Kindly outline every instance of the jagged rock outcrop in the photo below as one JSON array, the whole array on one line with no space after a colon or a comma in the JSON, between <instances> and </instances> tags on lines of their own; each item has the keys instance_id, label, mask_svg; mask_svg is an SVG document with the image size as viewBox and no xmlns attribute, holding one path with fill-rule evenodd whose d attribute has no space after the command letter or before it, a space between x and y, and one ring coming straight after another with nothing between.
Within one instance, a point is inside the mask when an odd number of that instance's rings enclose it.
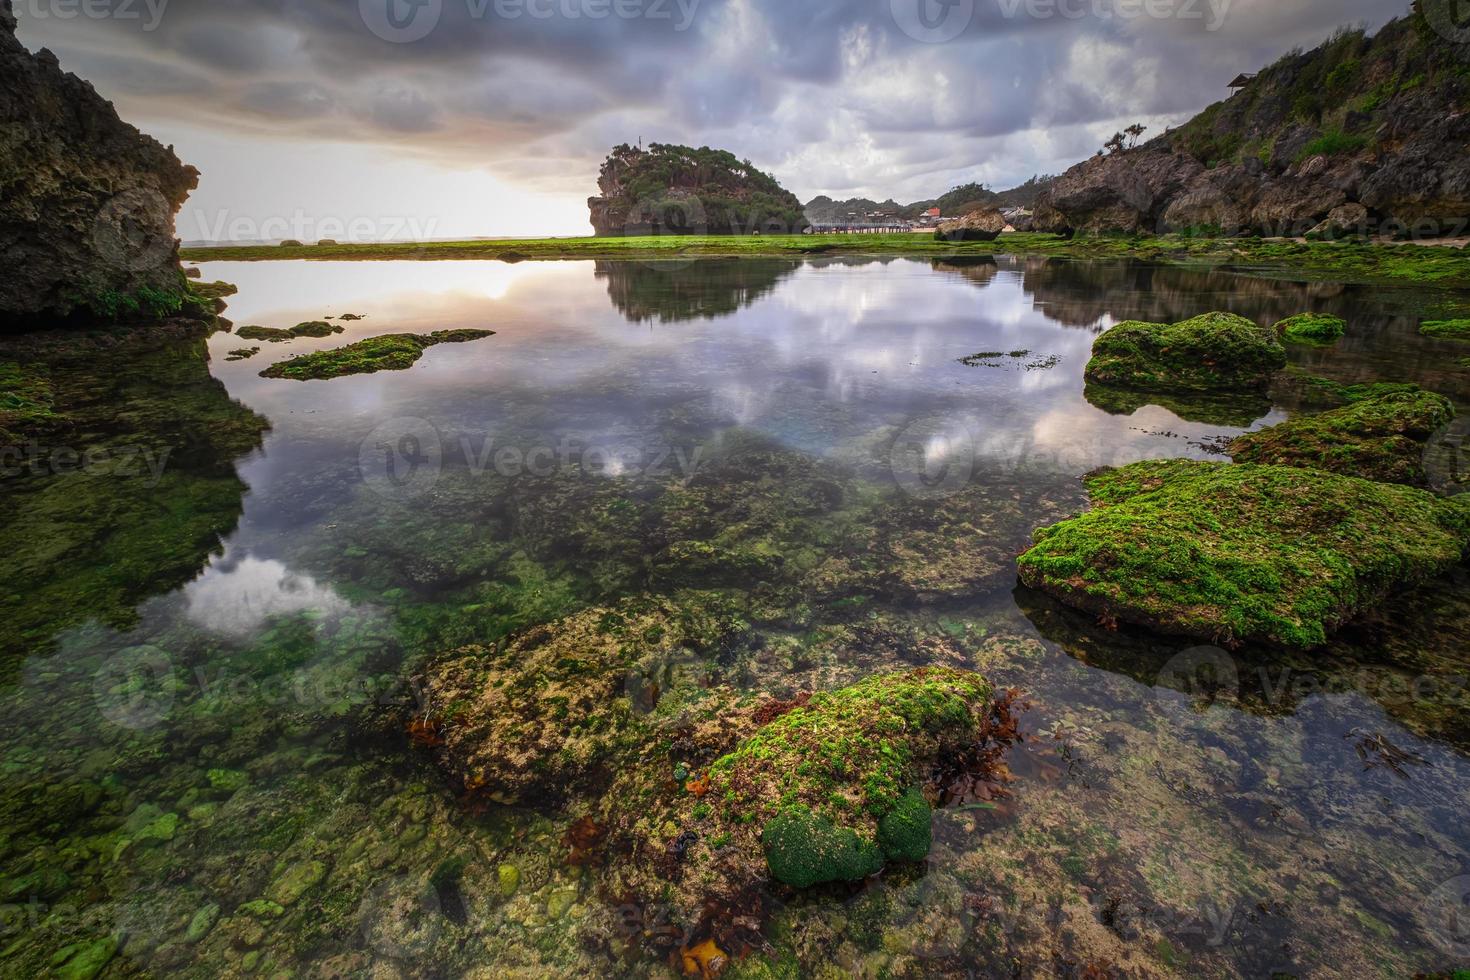
<instances>
[{"instance_id":1,"label":"jagged rock outcrop","mask_svg":"<svg viewBox=\"0 0 1470 980\"><path fill-rule=\"evenodd\" d=\"M1313 52L1290 54L1255 77L1235 96L1206 110L1190 122L1139 147L1092 158L1064 174L1038 198L1034 229L1059 233L1251 233L1280 236L1370 234L1423 237L1462 233L1470 212L1470 84L1458 48L1433 33L1417 9L1371 37L1345 30Z\"/></svg>"},{"instance_id":2,"label":"jagged rock outcrop","mask_svg":"<svg viewBox=\"0 0 1470 980\"><path fill-rule=\"evenodd\" d=\"M123 121L91 84L63 70L50 50L31 54L16 36L17 23L10 0L0 0L0 260L6 271L0 279L0 331L70 319L113 320L178 312L188 296L178 257L173 218L198 180L198 171L181 163L172 151Z\"/></svg>"},{"instance_id":3,"label":"jagged rock outcrop","mask_svg":"<svg viewBox=\"0 0 1470 980\"><path fill-rule=\"evenodd\" d=\"M654 143L646 149L623 144L615 148L601 168L599 182L600 196L589 199L590 220L598 236L669 234L728 234L801 233L810 226L799 200L773 178L725 151Z\"/></svg>"},{"instance_id":4,"label":"jagged rock outcrop","mask_svg":"<svg viewBox=\"0 0 1470 980\"><path fill-rule=\"evenodd\" d=\"M936 238L942 241L958 242L971 241L994 241L1007 226L1007 219L996 209L983 209L974 211L958 219L942 222L936 231Z\"/></svg>"}]
</instances>

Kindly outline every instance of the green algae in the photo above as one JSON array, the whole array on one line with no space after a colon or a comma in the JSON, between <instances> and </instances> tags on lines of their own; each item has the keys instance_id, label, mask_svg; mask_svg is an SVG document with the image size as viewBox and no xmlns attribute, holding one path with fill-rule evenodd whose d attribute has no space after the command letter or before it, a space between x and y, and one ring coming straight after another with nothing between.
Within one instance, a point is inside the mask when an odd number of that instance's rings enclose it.
<instances>
[{"instance_id":1,"label":"green algae","mask_svg":"<svg viewBox=\"0 0 1470 980\"><path fill-rule=\"evenodd\" d=\"M16 362L0 362L0 444L18 442L34 434L51 428L64 421L64 417L55 411L55 391L44 373L29 365L24 366Z\"/></svg>"},{"instance_id":2,"label":"green algae","mask_svg":"<svg viewBox=\"0 0 1470 980\"><path fill-rule=\"evenodd\" d=\"M1221 391L1234 392L1265 389L1274 374L1286 366L1286 353L1273 330L1262 328L1248 319L1226 313L1212 313L1174 324L1156 324L1126 320L1102 334L1093 345L1093 357L1086 369L1086 380L1097 384L1146 390L1212 392Z\"/></svg>"},{"instance_id":3,"label":"green algae","mask_svg":"<svg viewBox=\"0 0 1470 980\"><path fill-rule=\"evenodd\" d=\"M1286 342L1293 343L1323 346L1334 344L1344 336L1346 328L1346 321L1339 317L1328 315L1304 313L1276 323L1275 329Z\"/></svg>"},{"instance_id":4,"label":"green algae","mask_svg":"<svg viewBox=\"0 0 1470 980\"><path fill-rule=\"evenodd\" d=\"M1420 325L1420 333L1425 336L1437 339L1458 340L1470 341L1470 319L1457 319L1455 320L1425 321Z\"/></svg>"},{"instance_id":5,"label":"green algae","mask_svg":"<svg viewBox=\"0 0 1470 980\"><path fill-rule=\"evenodd\" d=\"M771 875L775 880L796 888L806 888L830 882L856 881L880 871L884 862L883 852L876 843L863 839L849 827L837 827L829 820L804 807L796 807L783 811L766 823L762 833L761 843Z\"/></svg>"},{"instance_id":6,"label":"green algae","mask_svg":"<svg viewBox=\"0 0 1470 980\"><path fill-rule=\"evenodd\" d=\"M1358 398L1347 406L1318 415L1301 418L1237 438L1228 448L1236 462L1307 467L1377 481L1427 487L1424 459L1429 439L1455 418L1455 410L1448 398L1416 389Z\"/></svg>"},{"instance_id":7,"label":"green algae","mask_svg":"<svg viewBox=\"0 0 1470 980\"><path fill-rule=\"evenodd\" d=\"M1380 602L1392 590L1419 583L1458 564L1470 539L1470 510L1418 490L1293 468L1172 461L1141 463L1092 475L1085 481L1095 509L1080 517L1037 532L1035 546L1018 560L1022 582L1084 609L1166 632L1221 642L1256 640L1304 649L1322 645L1334 629Z\"/></svg>"},{"instance_id":8,"label":"green algae","mask_svg":"<svg viewBox=\"0 0 1470 980\"><path fill-rule=\"evenodd\" d=\"M345 328L322 321L312 321L302 323L290 328L272 328L256 325L241 327L234 331L235 335L241 339L282 343L301 338L323 338L345 332Z\"/></svg>"},{"instance_id":9,"label":"green algae","mask_svg":"<svg viewBox=\"0 0 1470 980\"><path fill-rule=\"evenodd\" d=\"M922 861L929 855L933 841L932 822L933 812L927 800L918 788L911 788L878 823L877 843L891 861Z\"/></svg>"},{"instance_id":10,"label":"green algae","mask_svg":"<svg viewBox=\"0 0 1470 980\"><path fill-rule=\"evenodd\" d=\"M423 334L392 334L366 339L341 348L302 355L276 364L260 373L262 377L305 381L331 379L346 376L409 369L420 359L427 348L443 343L463 343L494 336L494 331L461 329Z\"/></svg>"}]
</instances>

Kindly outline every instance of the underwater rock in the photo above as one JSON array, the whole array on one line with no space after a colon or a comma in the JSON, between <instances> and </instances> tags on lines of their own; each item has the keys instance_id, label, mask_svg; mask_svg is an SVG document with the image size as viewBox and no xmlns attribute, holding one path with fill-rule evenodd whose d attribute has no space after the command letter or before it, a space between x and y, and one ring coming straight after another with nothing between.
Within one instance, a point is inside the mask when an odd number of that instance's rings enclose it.
<instances>
[{"instance_id":1,"label":"underwater rock","mask_svg":"<svg viewBox=\"0 0 1470 980\"><path fill-rule=\"evenodd\" d=\"M182 164L172 151L125 122L88 82L63 71L56 56L46 48L32 55L16 36L16 18L8 0L0 8L0 119L4 119L5 137L0 142L0 172L4 172L5 192L0 198L0 253L5 256L6 275L0 279L0 331L73 316L104 321L163 316L179 312L191 300L179 262L173 218L198 181L198 171Z\"/></svg>"},{"instance_id":2,"label":"underwater rock","mask_svg":"<svg viewBox=\"0 0 1470 980\"><path fill-rule=\"evenodd\" d=\"M1335 316L1305 313L1281 321L1275 325L1275 330L1286 342L1322 346L1331 345L1344 336L1346 323L1343 319Z\"/></svg>"},{"instance_id":3,"label":"underwater rock","mask_svg":"<svg viewBox=\"0 0 1470 980\"><path fill-rule=\"evenodd\" d=\"M325 865L319 861L312 860L298 863L288 868L271 884L267 896L268 900L282 907L290 907L306 893L322 881L326 874Z\"/></svg>"},{"instance_id":4,"label":"underwater rock","mask_svg":"<svg viewBox=\"0 0 1470 980\"><path fill-rule=\"evenodd\" d=\"M463 343L494 336L494 331L461 329L435 332L427 335L405 334L391 334L367 339L341 348L302 355L276 364L261 373L261 377L297 380L325 380L349 375L374 373L389 370L407 370L420 359L427 348L443 343Z\"/></svg>"},{"instance_id":5,"label":"underwater rock","mask_svg":"<svg viewBox=\"0 0 1470 980\"><path fill-rule=\"evenodd\" d=\"M625 768L602 802L613 837L632 858L611 868L615 888L634 895L659 896L691 921L700 920L695 935L709 931L729 949L738 943L741 930L751 930L760 892L771 880L796 888L863 879L891 862L923 860L931 846L931 801L938 798L939 774L952 768L981 768L1008 742L1009 698L997 698L987 680L972 671L930 667L869 677L851 686L801 699L773 717L761 708L747 713L768 719L705 769L681 784L660 780L647 764Z\"/></svg>"},{"instance_id":6,"label":"underwater rock","mask_svg":"<svg viewBox=\"0 0 1470 980\"><path fill-rule=\"evenodd\" d=\"M1019 559L1022 582L1085 611L1174 634L1231 644L1255 640L1299 649L1321 646L1334 630L1384 599L1389 593L1441 574L1461 561L1470 542L1470 502L1445 501L1421 490L1289 467L1173 461L1145 462L1092 474L1085 480L1095 510L1036 533L1036 545Z\"/></svg>"},{"instance_id":7,"label":"underwater rock","mask_svg":"<svg viewBox=\"0 0 1470 980\"><path fill-rule=\"evenodd\" d=\"M1361 400L1323 414L1296 419L1239 437L1230 444L1229 451L1236 462L1305 467L1378 481L1421 487L1429 486L1423 460L1430 438L1453 420L1456 412L1449 400L1437 394L1419 390L1411 392L1393 392Z\"/></svg>"},{"instance_id":8,"label":"underwater rock","mask_svg":"<svg viewBox=\"0 0 1470 980\"><path fill-rule=\"evenodd\" d=\"M1171 325L1128 321L1118 324L1100 336L1093 346L1093 357L1085 369L1088 382L1153 391L1195 391L1204 392L1265 390L1274 374L1287 365L1286 353L1272 328L1264 328L1243 317L1217 311Z\"/></svg>"},{"instance_id":9,"label":"underwater rock","mask_svg":"<svg viewBox=\"0 0 1470 980\"><path fill-rule=\"evenodd\" d=\"M680 599L630 599L614 607L596 607L533 629L496 648L472 647L460 650L431 665L425 677L426 710L440 723L444 744L435 750L440 763L470 793L506 803L535 798L557 798L605 777L608 765L647 740L646 723L631 698L648 678L664 676L670 663L730 646L746 630L745 624L717 595ZM655 703L664 685L654 680L651 697Z\"/></svg>"}]
</instances>

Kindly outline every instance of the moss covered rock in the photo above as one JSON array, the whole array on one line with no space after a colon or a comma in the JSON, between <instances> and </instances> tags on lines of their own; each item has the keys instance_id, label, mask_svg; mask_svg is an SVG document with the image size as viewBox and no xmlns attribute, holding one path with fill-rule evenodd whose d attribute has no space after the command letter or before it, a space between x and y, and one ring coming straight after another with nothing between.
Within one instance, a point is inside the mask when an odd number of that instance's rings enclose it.
<instances>
[{"instance_id":1,"label":"moss covered rock","mask_svg":"<svg viewBox=\"0 0 1470 980\"><path fill-rule=\"evenodd\" d=\"M462 343L493 336L493 331L461 329L435 332L431 334L391 334L367 339L336 349L306 354L275 364L261 373L261 377L297 380L325 380L349 375L374 373L389 370L407 370L420 359L427 348L443 343Z\"/></svg>"},{"instance_id":2,"label":"moss covered rock","mask_svg":"<svg viewBox=\"0 0 1470 980\"><path fill-rule=\"evenodd\" d=\"M1036 545L1019 559L1022 581L1081 609L1169 633L1222 642L1258 640L1302 649L1322 645L1333 630L1380 601L1391 591L1445 572L1461 560L1470 541L1470 507L1414 489L1290 467L1216 464L1177 460L1140 463L1091 475L1086 482L1095 510L1036 533Z\"/></svg>"},{"instance_id":3,"label":"moss covered rock","mask_svg":"<svg viewBox=\"0 0 1470 980\"><path fill-rule=\"evenodd\" d=\"M1286 342L1315 345L1330 345L1342 338L1345 334L1346 322L1337 316L1305 313L1283 320L1276 324L1275 330Z\"/></svg>"},{"instance_id":4,"label":"moss covered rock","mask_svg":"<svg viewBox=\"0 0 1470 980\"><path fill-rule=\"evenodd\" d=\"M609 767L649 739L646 715L675 683L672 675L681 661L734 643L747 626L717 595L694 594L678 599L637 598L612 607L596 607L527 631L502 646L462 648L431 666L426 676L427 713L438 728L443 744L436 750L444 768L469 791L502 802L557 797L609 777Z\"/></svg>"},{"instance_id":5,"label":"moss covered rock","mask_svg":"<svg viewBox=\"0 0 1470 980\"><path fill-rule=\"evenodd\" d=\"M1121 323L1101 335L1094 344L1093 357L1086 369L1086 379L1093 383L1148 390L1179 391L1237 391L1267 388L1273 375L1287 365L1286 353L1273 329L1264 328L1243 317L1217 311L1172 325L1129 321Z\"/></svg>"},{"instance_id":6,"label":"moss covered rock","mask_svg":"<svg viewBox=\"0 0 1470 980\"><path fill-rule=\"evenodd\" d=\"M1424 459L1427 441L1454 418L1455 412L1449 400L1437 394L1417 390L1392 392L1364 399L1322 414L1297 419L1235 439L1229 449L1236 462L1308 467L1372 480L1427 487Z\"/></svg>"}]
</instances>

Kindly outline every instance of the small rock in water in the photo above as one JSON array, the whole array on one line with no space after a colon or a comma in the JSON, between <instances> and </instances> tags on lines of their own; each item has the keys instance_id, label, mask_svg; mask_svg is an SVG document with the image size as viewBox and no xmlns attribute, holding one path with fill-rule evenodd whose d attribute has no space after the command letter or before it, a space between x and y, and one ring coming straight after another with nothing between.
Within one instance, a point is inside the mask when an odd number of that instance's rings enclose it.
<instances>
[{"instance_id":1,"label":"small rock in water","mask_svg":"<svg viewBox=\"0 0 1470 980\"><path fill-rule=\"evenodd\" d=\"M520 870L513 864L501 864L498 869L498 878L499 890L502 897L507 899L513 896L518 889L520 882Z\"/></svg>"},{"instance_id":2,"label":"small rock in water","mask_svg":"<svg viewBox=\"0 0 1470 980\"><path fill-rule=\"evenodd\" d=\"M320 861L308 861L294 865L281 875L271 886L267 897L282 906L289 906L295 903L302 895L320 882L325 877L326 869Z\"/></svg>"},{"instance_id":3,"label":"small rock in water","mask_svg":"<svg viewBox=\"0 0 1470 980\"><path fill-rule=\"evenodd\" d=\"M221 912L220 906L216 904L210 904L198 910L192 918L185 935L185 942L191 944L201 941L213 927Z\"/></svg>"}]
</instances>

